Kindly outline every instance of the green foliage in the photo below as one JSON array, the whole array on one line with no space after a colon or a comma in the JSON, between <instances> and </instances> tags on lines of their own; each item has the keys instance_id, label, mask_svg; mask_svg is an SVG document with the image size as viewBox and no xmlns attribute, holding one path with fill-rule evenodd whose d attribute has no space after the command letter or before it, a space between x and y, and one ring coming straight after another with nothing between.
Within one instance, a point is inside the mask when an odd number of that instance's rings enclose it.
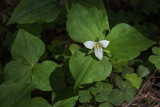
<instances>
[{"instance_id":1,"label":"green foliage","mask_svg":"<svg viewBox=\"0 0 160 107\"><path fill-rule=\"evenodd\" d=\"M12 15L8 23L9 24L17 23L22 24L38 22L50 22L54 21L57 17L60 11L60 7L58 5L58 0L33 0L35 1L29 0L21 0L20 4L17 6Z\"/></svg>"},{"instance_id":2,"label":"green foliage","mask_svg":"<svg viewBox=\"0 0 160 107\"><path fill-rule=\"evenodd\" d=\"M108 24L108 18L106 14L104 14L104 12L99 9L94 7L87 9L83 6L79 4L75 3L72 3L72 6L70 11L68 15L68 19L66 25L67 23L67 30L69 34L69 35L74 41L83 43L90 40L94 41L103 40L105 36L105 30L109 29Z\"/></svg>"},{"instance_id":3,"label":"green foliage","mask_svg":"<svg viewBox=\"0 0 160 107\"><path fill-rule=\"evenodd\" d=\"M48 91L52 90L51 86L50 85L50 75L55 69L55 68L59 66L59 65L54 62L50 61L45 61L41 63L37 63L37 62L44 51L44 45L42 41L25 31L24 30L20 30L18 33L16 38L12 46L12 50L11 50L13 57L17 60L9 62L6 66L4 72L6 81L10 81L10 80L14 81L18 83L29 83L31 82L37 85L36 88L46 91Z\"/></svg>"},{"instance_id":4,"label":"green foliage","mask_svg":"<svg viewBox=\"0 0 160 107\"><path fill-rule=\"evenodd\" d=\"M92 97L90 93L90 89L86 90L80 90L79 93L79 101L82 103L90 103L91 99L92 99Z\"/></svg>"},{"instance_id":5,"label":"green foliage","mask_svg":"<svg viewBox=\"0 0 160 107\"><path fill-rule=\"evenodd\" d=\"M104 57L103 60L100 61L96 59L91 55L87 55L86 57L86 53L79 51L78 51L70 58L69 65L72 75L75 80L75 84L74 87L76 88L81 85L83 84L92 83L92 82L104 80L106 78L110 75L112 69L112 65L111 64L108 60L107 57Z\"/></svg>"},{"instance_id":6,"label":"green foliage","mask_svg":"<svg viewBox=\"0 0 160 107\"><path fill-rule=\"evenodd\" d=\"M135 88L136 86L136 89L140 88L140 84L142 83L142 79L141 78L136 75L138 74L132 73L130 74L128 73L125 75L126 79L130 81Z\"/></svg>"},{"instance_id":7,"label":"green foliage","mask_svg":"<svg viewBox=\"0 0 160 107\"><path fill-rule=\"evenodd\" d=\"M71 51L72 55L77 51L78 51L78 47L80 47L76 44L72 44L69 49Z\"/></svg>"},{"instance_id":8,"label":"green foliage","mask_svg":"<svg viewBox=\"0 0 160 107\"><path fill-rule=\"evenodd\" d=\"M150 72L148 68L142 65L140 65L137 70L137 74L139 77L143 77L147 76Z\"/></svg>"},{"instance_id":9,"label":"green foliage","mask_svg":"<svg viewBox=\"0 0 160 107\"><path fill-rule=\"evenodd\" d=\"M95 95L99 93L104 91L105 92L109 94L111 93L113 86L111 84L104 82L97 82L95 85L94 89L93 87L91 91L93 95Z\"/></svg>"},{"instance_id":10,"label":"green foliage","mask_svg":"<svg viewBox=\"0 0 160 107\"><path fill-rule=\"evenodd\" d=\"M14 106L19 107L31 107L32 103L30 99L30 91L34 89L35 86L32 84L19 84L9 81L11 82L6 82L1 85L0 88L0 99L1 107L16 107Z\"/></svg>"},{"instance_id":11,"label":"green foliage","mask_svg":"<svg viewBox=\"0 0 160 107\"><path fill-rule=\"evenodd\" d=\"M149 58L149 61L155 65L157 69L160 69L160 48L158 47L154 47L153 46L152 51L155 55L151 55Z\"/></svg>"},{"instance_id":12,"label":"green foliage","mask_svg":"<svg viewBox=\"0 0 160 107\"><path fill-rule=\"evenodd\" d=\"M27 32L22 29L21 28L18 32L17 36L13 43L11 50L11 53L14 58L15 59L19 62L24 64L33 66L38 60L43 53L44 53L45 49L45 47L42 41L36 37Z\"/></svg>"},{"instance_id":13,"label":"green foliage","mask_svg":"<svg viewBox=\"0 0 160 107\"><path fill-rule=\"evenodd\" d=\"M152 38L152 36L159 32L158 25L150 22L145 23L146 18L144 14L148 15L152 13L156 14L159 10L160 6L156 3L157 1L150 0L146 1L141 4L140 0L127 0L115 1L119 3L127 2L131 9L124 10L123 8L116 12L112 10L112 7L108 6L110 9L107 16L106 9L102 0L33 0L22 0L15 9L8 23L9 24L13 24L17 23L18 32L6 33L6 37L2 44L8 52L11 46L11 54L13 58L9 63L4 62L5 68L0 64L0 105L3 107L72 107L77 106L81 107L87 104L87 106L92 107L96 106L103 107L107 107L120 106L124 101L128 103L133 101L134 97L142 82L142 78L148 75L152 71L147 63L150 52L145 53L144 55L140 56L141 52L146 50L160 40L160 37L156 36ZM102 60L96 59L94 52L96 47L95 46L90 50L83 48L83 42L90 41L98 42L101 40L109 40L109 45L103 50L103 56ZM149 56L149 61L155 65L157 69L160 69L160 47L155 47L151 49L155 55ZM67 32L72 40L64 40ZM110 21L111 31L109 27L108 15ZM53 38L48 35L53 33ZM17 35L13 43L15 33ZM40 38L40 36L44 40L44 44ZM52 29L54 32L47 32ZM148 17L150 21L153 18ZM40 92L40 95L39 95L35 92ZM66 28L62 24L66 24ZM99 44L101 48L103 44ZM130 26L129 24L133 25L134 27ZM45 51L45 44L47 48ZM44 94L48 95L46 98ZM77 45L76 42L80 42ZM137 68L137 72L133 72L136 70Z\"/></svg>"},{"instance_id":14,"label":"green foliage","mask_svg":"<svg viewBox=\"0 0 160 107\"><path fill-rule=\"evenodd\" d=\"M117 77L116 80L116 85L117 85L119 89L115 89L113 90L111 96L110 94L109 100L113 105L118 106L124 101L131 102L133 101L134 97L134 96L136 93L136 89L135 88L131 86L129 81L124 81L119 77Z\"/></svg>"},{"instance_id":15,"label":"green foliage","mask_svg":"<svg viewBox=\"0 0 160 107\"><path fill-rule=\"evenodd\" d=\"M100 103L99 107L113 107L110 103L106 102L101 104Z\"/></svg>"},{"instance_id":16,"label":"green foliage","mask_svg":"<svg viewBox=\"0 0 160 107\"><path fill-rule=\"evenodd\" d=\"M146 38L139 32L134 28L126 24L122 23L117 25L113 28L112 29L109 33L105 39L110 41L110 43L108 47L107 46L107 50L111 51L111 55L112 53L114 58L115 57L122 60L130 60L136 57L140 54L140 52L145 50L154 44L156 43Z\"/></svg>"}]
</instances>

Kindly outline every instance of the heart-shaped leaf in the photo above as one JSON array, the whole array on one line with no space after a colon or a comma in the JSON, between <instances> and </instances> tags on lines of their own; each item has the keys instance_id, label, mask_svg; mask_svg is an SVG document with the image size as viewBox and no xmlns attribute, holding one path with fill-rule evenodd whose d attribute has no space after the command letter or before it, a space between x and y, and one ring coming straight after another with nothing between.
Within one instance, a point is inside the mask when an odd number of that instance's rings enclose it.
<instances>
[{"instance_id":1,"label":"heart-shaped leaf","mask_svg":"<svg viewBox=\"0 0 160 107\"><path fill-rule=\"evenodd\" d=\"M77 3L72 3L72 5L68 15L68 19L66 25L67 23L67 30L69 34L69 35L74 41L83 43L90 40L90 41L103 40L105 36L105 32L108 28L109 27L108 22L108 18L106 14L105 15L104 10L93 7L88 9L85 7Z\"/></svg>"},{"instance_id":2,"label":"heart-shaped leaf","mask_svg":"<svg viewBox=\"0 0 160 107\"><path fill-rule=\"evenodd\" d=\"M140 52L145 50L154 44L155 44L155 42L150 40L145 37L139 32L134 28L127 24L122 23L120 24L119 24L112 28L112 29L109 33L106 38L106 40L109 40L110 42L109 46L106 49L110 51L113 56L114 57L115 57L122 60L130 60L136 57L140 54Z\"/></svg>"},{"instance_id":3,"label":"heart-shaped leaf","mask_svg":"<svg viewBox=\"0 0 160 107\"><path fill-rule=\"evenodd\" d=\"M39 59L42 54L44 53L45 47L42 41L33 35L29 33L22 29L21 28L18 32L17 36L12 46L11 51L13 57L19 62L33 66Z\"/></svg>"},{"instance_id":4,"label":"heart-shaped leaf","mask_svg":"<svg viewBox=\"0 0 160 107\"><path fill-rule=\"evenodd\" d=\"M87 57L86 53L80 52L82 51L78 51L70 58L69 65L71 72L72 75L75 80L75 86L74 86L75 88L83 84L92 83L96 81L100 81L105 79L106 78L110 75L112 69L112 65L111 64L108 60L107 57L103 57L103 59L99 61L100 60L98 60L94 57L92 55L88 55Z\"/></svg>"}]
</instances>

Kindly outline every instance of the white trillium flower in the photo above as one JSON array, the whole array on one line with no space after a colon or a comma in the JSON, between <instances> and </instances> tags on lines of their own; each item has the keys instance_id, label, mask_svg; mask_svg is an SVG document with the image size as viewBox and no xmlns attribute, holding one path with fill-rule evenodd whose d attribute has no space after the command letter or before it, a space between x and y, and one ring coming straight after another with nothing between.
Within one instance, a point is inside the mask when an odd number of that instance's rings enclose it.
<instances>
[{"instance_id":1,"label":"white trillium flower","mask_svg":"<svg viewBox=\"0 0 160 107\"><path fill-rule=\"evenodd\" d=\"M87 41L84 43L85 47L87 47L89 49L93 49L94 47L94 52L96 57L100 60L102 60L103 56L103 49L101 48L106 48L108 46L110 41L104 40L102 40L98 42L91 41Z\"/></svg>"}]
</instances>

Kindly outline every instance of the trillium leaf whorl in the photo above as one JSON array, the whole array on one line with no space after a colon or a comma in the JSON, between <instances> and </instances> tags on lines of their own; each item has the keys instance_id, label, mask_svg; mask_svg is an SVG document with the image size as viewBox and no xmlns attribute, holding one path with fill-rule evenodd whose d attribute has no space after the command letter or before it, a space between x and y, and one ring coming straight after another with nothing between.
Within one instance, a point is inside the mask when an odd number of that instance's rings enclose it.
<instances>
[{"instance_id":1,"label":"trillium leaf whorl","mask_svg":"<svg viewBox=\"0 0 160 107\"><path fill-rule=\"evenodd\" d=\"M100 60L102 60L103 56L103 49L101 48L106 48L108 46L110 41L104 40L102 40L98 42L91 41L87 41L84 43L85 47L89 49L93 49L94 47L95 56Z\"/></svg>"}]
</instances>

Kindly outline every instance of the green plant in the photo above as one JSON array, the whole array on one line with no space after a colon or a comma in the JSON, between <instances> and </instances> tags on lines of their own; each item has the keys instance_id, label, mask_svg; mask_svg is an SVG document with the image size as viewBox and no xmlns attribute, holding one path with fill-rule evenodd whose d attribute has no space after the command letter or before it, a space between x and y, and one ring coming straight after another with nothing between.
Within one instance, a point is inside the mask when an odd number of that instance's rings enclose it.
<instances>
[{"instance_id":1,"label":"green plant","mask_svg":"<svg viewBox=\"0 0 160 107\"><path fill-rule=\"evenodd\" d=\"M7 25L17 23L19 29L11 48L11 52L13 59L5 66L4 73L4 81L0 87L0 101L1 107L67 107L71 107L75 106L77 102L83 105L83 103L88 103L88 105L93 106L93 101L100 107L107 107L120 106L122 102L126 101L128 102L132 102L142 82L142 78L149 74L149 70L145 66L141 65L138 67L137 74L129 64L130 61L139 56L141 52L146 50L157 43L147 38L133 27L127 24L123 23L118 24L111 28L109 26L108 18L106 10L102 1L92 0L83 0L71 1L67 0L59 7L59 0L22 0L14 11ZM40 38L41 32L47 26L50 30L50 24L56 26L59 20L63 20L62 16L66 18L66 29L71 39L76 43L66 48L64 44L57 41L51 41L50 45L46 46ZM41 97L31 97L31 91L35 90L35 89L52 92L52 98L50 102ZM159 63L157 59L159 59L159 48L153 48L153 53L157 54L152 56L148 59L159 69ZM46 60L45 57L50 55L50 60ZM87 47L81 47L77 44L83 44ZM45 54L48 50L51 54ZM29 29L31 25L34 29ZM106 35L106 31L110 32Z\"/></svg>"}]
</instances>

